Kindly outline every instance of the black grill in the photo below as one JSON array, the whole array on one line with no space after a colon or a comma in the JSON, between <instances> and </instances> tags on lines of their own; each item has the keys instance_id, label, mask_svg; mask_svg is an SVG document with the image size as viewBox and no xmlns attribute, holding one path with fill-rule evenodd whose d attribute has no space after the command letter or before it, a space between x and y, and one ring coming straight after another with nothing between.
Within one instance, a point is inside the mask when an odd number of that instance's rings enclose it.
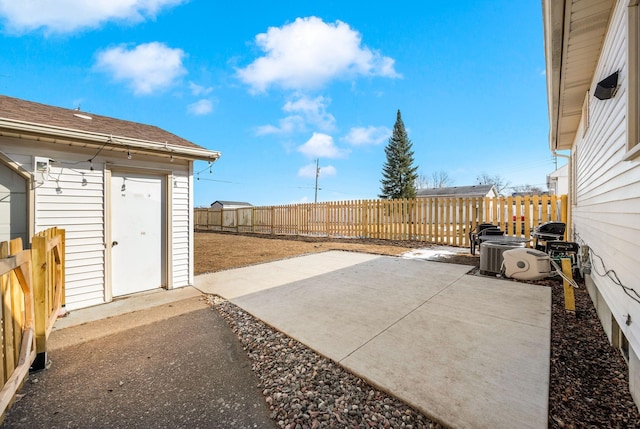
<instances>
[{"instance_id":1,"label":"black grill","mask_svg":"<svg viewBox=\"0 0 640 429\"><path fill-rule=\"evenodd\" d=\"M566 228L566 224L562 222L546 222L534 228L534 230L531 235L535 242L535 248L544 251L548 253L547 242L558 241L563 241Z\"/></svg>"}]
</instances>

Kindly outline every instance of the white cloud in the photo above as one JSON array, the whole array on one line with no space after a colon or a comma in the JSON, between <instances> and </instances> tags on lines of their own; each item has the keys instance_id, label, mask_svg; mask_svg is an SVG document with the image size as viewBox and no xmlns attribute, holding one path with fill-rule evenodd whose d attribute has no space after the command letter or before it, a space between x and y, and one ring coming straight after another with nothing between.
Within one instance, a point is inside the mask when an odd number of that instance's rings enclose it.
<instances>
[{"instance_id":1,"label":"white cloud","mask_svg":"<svg viewBox=\"0 0 640 429\"><path fill-rule=\"evenodd\" d=\"M306 122L318 128L323 131L332 131L335 127L335 117L325 110L330 102L330 99L320 96L313 99L305 96L301 96L297 99L292 101L288 101L283 108L284 111L290 113L297 113L301 114Z\"/></svg>"},{"instance_id":2,"label":"white cloud","mask_svg":"<svg viewBox=\"0 0 640 429\"><path fill-rule=\"evenodd\" d=\"M292 23L279 27L270 27L267 32L256 35L255 42L265 54L246 67L237 71L239 79L249 85L254 92L264 92L273 84L285 89L300 90L317 88L334 79L351 77L360 75L367 76L381 76L395 78L401 76L394 70L394 60L366 47L361 45L361 35L344 22L326 23L317 17L298 18Z\"/></svg>"},{"instance_id":3,"label":"white cloud","mask_svg":"<svg viewBox=\"0 0 640 429\"><path fill-rule=\"evenodd\" d=\"M188 108L188 112L191 114L200 116L201 115L205 115L211 113L213 109L213 104L211 100L206 99L202 99L198 101L189 105Z\"/></svg>"},{"instance_id":4,"label":"white cloud","mask_svg":"<svg viewBox=\"0 0 640 429\"><path fill-rule=\"evenodd\" d=\"M213 90L213 88L211 87L205 87L197 84L191 81L188 84L191 91L194 96L202 96L210 94Z\"/></svg>"},{"instance_id":5,"label":"white cloud","mask_svg":"<svg viewBox=\"0 0 640 429\"><path fill-rule=\"evenodd\" d=\"M343 140L350 144L355 146L362 145L369 145L371 144L376 145L381 143L388 139L392 132L391 130L383 126L377 127L370 126L366 127L355 127L350 130L347 135L343 137Z\"/></svg>"},{"instance_id":6,"label":"white cloud","mask_svg":"<svg viewBox=\"0 0 640 429\"><path fill-rule=\"evenodd\" d=\"M314 163L305 165L298 170L298 177L307 178L315 178L316 172L316 164ZM330 165L320 167L319 178L330 177L336 176L337 172L336 168Z\"/></svg>"},{"instance_id":7,"label":"white cloud","mask_svg":"<svg viewBox=\"0 0 640 429\"><path fill-rule=\"evenodd\" d=\"M142 44L130 49L123 45L105 50L98 53L95 68L111 75L114 80L125 82L132 88L135 94L140 95L149 94L155 91L164 89L173 85L178 78L187 73L182 64L182 60L185 54L181 49L174 49L158 42Z\"/></svg>"},{"instance_id":8,"label":"white cloud","mask_svg":"<svg viewBox=\"0 0 640 429\"><path fill-rule=\"evenodd\" d=\"M257 128L257 135L276 134L289 134L295 132L305 131L308 125L312 125L313 127L322 131L329 132L335 129L335 117L326 111L330 99L320 96L313 99L303 95L297 95L294 99L287 101L281 110L291 114L279 120L279 125L266 125Z\"/></svg>"},{"instance_id":9,"label":"white cloud","mask_svg":"<svg viewBox=\"0 0 640 429\"><path fill-rule=\"evenodd\" d=\"M257 135L280 134L290 134L299 131L303 131L305 128L305 123L304 119L300 116L296 115L291 115L293 116L288 116L279 120L279 126L271 125L266 125L258 127L256 133Z\"/></svg>"},{"instance_id":10,"label":"white cloud","mask_svg":"<svg viewBox=\"0 0 640 429\"><path fill-rule=\"evenodd\" d=\"M108 21L140 22L146 19L154 19L161 9L172 7L184 2L184 0L57 0L0 0L0 15L6 23L6 27L11 31L22 33L43 28L46 32L55 33L67 33L86 28L95 28Z\"/></svg>"},{"instance_id":11,"label":"white cloud","mask_svg":"<svg viewBox=\"0 0 640 429\"><path fill-rule=\"evenodd\" d=\"M332 137L326 134L314 132L311 138L305 143L298 147L298 151L312 158L338 158L346 156L347 152L336 147Z\"/></svg>"}]
</instances>

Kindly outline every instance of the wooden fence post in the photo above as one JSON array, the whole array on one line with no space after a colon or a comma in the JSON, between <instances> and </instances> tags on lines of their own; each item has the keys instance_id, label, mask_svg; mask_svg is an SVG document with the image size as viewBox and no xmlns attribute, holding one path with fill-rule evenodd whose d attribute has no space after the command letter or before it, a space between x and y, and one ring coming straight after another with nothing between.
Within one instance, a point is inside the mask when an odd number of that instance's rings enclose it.
<instances>
[{"instance_id":1,"label":"wooden fence post","mask_svg":"<svg viewBox=\"0 0 640 429\"><path fill-rule=\"evenodd\" d=\"M569 217L568 202L568 195L561 195L561 222L565 223L566 227L565 232L565 240L572 236L571 225L568 218Z\"/></svg>"},{"instance_id":2,"label":"wooden fence post","mask_svg":"<svg viewBox=\"0 0 640 429\"><path fill-rule=\"evenodd\" d=\"M15 273L11 273L10 278L10 286L12 301L11 305L14 324L13 326L14 338L14 356L16 363L19 358L22 336L14 334L17 332L21 332L24 321L23 313L24 311L24 299L23 294L18 292L21 288L18 282L17 276ZM9 249L10 255L16 255L23 250L23 245L21 237L9 241Z\"/></svg>"},{"instance_id":3,"label":"wooden fence post","mask_svg":"<svg viewBox=\"0 0 640 429\"><path fill-rule=\"evenodd\" d=\"M48 304L47 299L47 237L35 236L32 239L32 266L33 298L35 322L36 350L37 354L36 359L33 364L33 369L43 369L46 365L46 318Z\"/></svg>"},{"instance_id":4,"label":"wooden fence post","mask_svg":"<svg viewBox=\"0 0 640 429\"><path fill-rule=\"evenodd\" d=\"M15 361L14 330L14 326L11 315L12 313L11 304L12 306L11 292L10 275L0 276L0 292L2 295L2 310L3 330L2 335L4 355L4 369L3 367L4 379L6 380L10 377L15 367ZM2 242L0 245L0 259L5 258L9 256L9 242Z\"/></svg>"},{"instance_id":5,"label":"wooden fence post","mask_svg":"<svg viewBox=\"0 0 640 429\"><path fill-rule=\"evenodd\" d=\"M565 311L570 311L575 313L575 300L573 288L571 284L565 279L563 279L564 296L565 306ZM561 258L561 267L563 272L568 278L572 279L572 266L570 258Z\"/></svg>"}]
</instances>

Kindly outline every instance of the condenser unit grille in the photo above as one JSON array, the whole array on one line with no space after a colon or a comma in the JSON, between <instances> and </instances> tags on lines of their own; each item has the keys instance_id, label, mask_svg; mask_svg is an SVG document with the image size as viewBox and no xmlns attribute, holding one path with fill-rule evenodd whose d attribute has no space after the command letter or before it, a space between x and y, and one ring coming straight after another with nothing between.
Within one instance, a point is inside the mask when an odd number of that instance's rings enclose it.
<instances>
[{"instance_id":1,"label":"condenser unit grille","mask_svg":"<svg viewBox=\"0 0 640 429\"><path fill-rule=\"evenodd\" d=\"M480 274L500 274L503 261L503 253L504 251L520 247L518 244L508 243L503 244L499 243L486 242L481 244L480 255Z\"/></svg>"}]
</instances>

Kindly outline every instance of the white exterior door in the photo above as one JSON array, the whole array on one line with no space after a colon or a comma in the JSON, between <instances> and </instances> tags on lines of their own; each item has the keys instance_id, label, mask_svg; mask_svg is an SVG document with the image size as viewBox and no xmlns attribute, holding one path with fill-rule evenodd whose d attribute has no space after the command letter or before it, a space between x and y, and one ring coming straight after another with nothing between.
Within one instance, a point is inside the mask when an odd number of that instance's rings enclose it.
<instances>
[{"instance_id":1,"label":"white exterior door","mask_svg":"<svg viewBox=\"0 0 640 429\"><path fill-rule=\"evenodd\" d=\"M111 250L111 290L114 297L158 288L166 285L166 256L165 248L166 214L165 177L133 173L113 172L111 176L110 190L111 198L111 243L107 243Z\"/></svg>"}]
</instances>

